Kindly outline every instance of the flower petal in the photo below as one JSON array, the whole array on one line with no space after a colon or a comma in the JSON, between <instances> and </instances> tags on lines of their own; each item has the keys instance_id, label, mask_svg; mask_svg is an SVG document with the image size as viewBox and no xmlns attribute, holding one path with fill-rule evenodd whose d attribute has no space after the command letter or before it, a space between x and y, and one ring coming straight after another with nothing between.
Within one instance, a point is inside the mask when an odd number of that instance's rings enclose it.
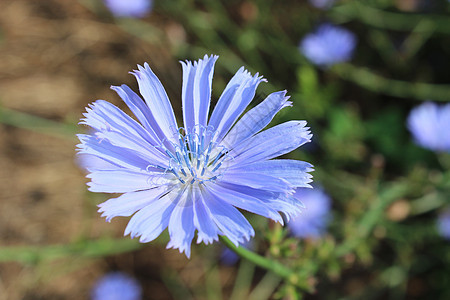
<instances>
[{"instance_id":1,"label":"flower petal","mask_svg":"<svg viewBox=\"0 0 450 300\"><path fill-rule=\"evenodd\" d=\"M220 178L220 182L225 182L242 185L248 186L256 189L260 189L272 191L277 192L293 192L293 187L288 181L272 176L266 174L258 173L250 173L239 171L227 170Z\"/></svg>"},{"instance_id":2,"label":"flower petal","mask_svg":"<svg viewBox=\"0 0 450 300\"><path fill-rule=\"evenodd\" d=\"M274 211L278 211L283 213L289 218L289 216L296 215L304 207L300 200L293 198L292 194L273 192L259 189L255 189L250 187L241 185L225 183L220 183L220 185L224 187L242 194L256 198L262 203L263 203L269 208ZM283 224L283 222L275 218L272 218L276 221L278 221ZM237 208L241 205L236 204Z\"/></svg>"},{"instance_id":3,"label":"flower petal","mask_svg":"<svg viewBox=\"0 0 450 300\"><path fill-rule=\"evenodd\" d=\"M170 240L166 248L172 248L179 249L180 253L184 252L189 259L190 253L192 240L194 236L195 230L193 219L194 215L193 208L192 193L191 189L189 189L181 193L182 195L177 205L172 212L169 222L168 229L170 237Z\"/></svg>"},{"instance_id":4,"label":"flower petal","mask_svg":"<svg viewBox=\"0 0 450 300\"><path fill-rule=\"evenodd\" d=\"M120 167L116 165L106 161L103 159L99 157L94 155L77 153L76 160L77 165L81 167L83 169L88 172L91 172L103 170L117 170L121 169Z\"/></svg>"},{"instance_id":5,"label":"flower petal","mask_svg":"<svg viewBox=\"0 0 450 300\"><path fill-rule=\"evenodd\" d=\"M237 246L241 243L241 244L250 239L255 233L251 225L241 213L235 208L231 205L217 198L215 194L205 190L208 199L207 206L211 213L211 217L217 226L221 231L225 235Z\"/></svg>"},{"instance_id":6,"label":"flower petal","mask_svg":"<svg viewBox=\"0 0 450 300\"><path fill-rule=\"evenodd\" d=\"M248 164L262 160L266 160L291 152L305 143L309 142L312 136L308 130L309 128L305 127L306 123L305 121L289 121L263 131L249 139L245 142L240 144L230 151L229 165Z\"/></svg>"},{"instance_id":7,"label":"flower petal","mask_svg":"<svg viewBox=\"0 0 450 300\"><path fill-rule=\"evenodd\" d=\"M113 218L117 216L130 216L139 210L145 207L159 199L163 194L167 193L168 187L164 186L160 186L152 189L141 191L126 193L116 198L112 198L98 205L99 209L98 211L103 213L101 217L105 217L108 222Z\"/></svg>"},{"instance_id":8,"label":"flower petal","mask_svg":"<svg viewBox=\"0 0 450 300\"><path fill-rule=\"evenodd\" d=\"M117 107L103 100L97 100L87 109L87 113L84 114L85 118L79 123L88 125L94 128L95 132L91 135L95 135L103 139L107 139L113 144L126 148L131 148L136 150L140 149L144 156L148 156L150 153L152 163L157 164L155 160L159 162L159 164L164 164L167 159L166 154L162 153L160 149L156 147L155 141L143 127Z\"/></svg>"},{"instance_id":9,"label":"flower petal","mask_svg":"<svg viewBox=\"0 0 450 300\"><path fill-rule=\"evenodd\" d=\"M149 135L148 131L144 129L141 125L113 104L103 100L97 100L86 109L87 112L83 114L85 118L81 120L80 124L88 125L97 131L105 131L114 130L119 131L128 135L139 137L152 145L159 145L155 142L154 138Z\"/></svg>"},{"instance_id":10,"label":"flower petal","mask_svg":"<svg viewBox=\"0 0 450 300\"><path fill-rule=\"evenodd\" d=\"M125 168L133 170L144 170L148 168L149 164L146 160L136 155L134 151L130 149L118 147L112 144L106 140L101 140L95 136L79 134L77 135L81 142L81 143L77 145L78 149L78 153L83 154L93 155L108 162L116 165L122 168Z\"/></svg>"},{"instance_id":11,"label":"flower petal","mask_svg":"<svg viewBox=\"0 0 450 300\"><path fill-rule=\"evenodd\" d=\"M230 167L230 169L226 172L238 172L262 174L269 175L286 180L295 187L310 187L309 183L311 182L312 175L307 173L314 170L312 164L302 161L283 159L274 159L272 160L262 161L244 165L236 164Z\"/></svg>"},{"instance_id":12,"label":"flower petal","mask_svg":"<svg viewBox=\"0 0 450 300\"><path fill-rule=\"evenodd\" d=\"M159 236L164 229L168 227L170 216L177 204L177 200L179 196L176 190L173 190L160 198L153 201L149 202L147 206L138 211L130 220L125 230L124 236L130 234L131 238L140 236L140 242L144 243L152 241Z\"/></svg>"},{"instance_id":13,"label":"flower petal","mask_svg":"<svg viewBox=\"0 0 450 300\"><path fill-rule=\"evenodd\" d=\"M276 210L271 209L269 205L260 199L246 194L240 193L237 189L238 186L229 184L222 183L220 184L213 184L207 186L208 190L218 199L219 199L223 202L230 204L234 206L248 211L257 214L270 218L278 222L282 223L283 221L281 217Z\"/></svg>"},{"instance_id":14,"label":"flower petal","mask_svg":"<svg viewBox=\"0 0 450 300\"><path fill-rule=\"evenodd\" d=\"M220 97L216 106L213 111L208 125L215 129L218 133L216 139L217 141L221 141L226 134L254 97L256 89L261 82L265 81L258 73L254 76L250 76L252 75L242 67L238 71L233 77L228 84Z\"/></svg>"},{"instance_id":15,"label":"flower petal","mask_svg":"<svg viewBox=\"0 0 450 300\"><path fill-rule=\"evenodd\" d=\"M111 86L111 90L112 89L117 92L117 93L127 105L143 126L147 130L149 134L153 139L155 144L159 144L164 137L162 132L155 133L155 129L159 129L159 128L148 107L138 94L133 91L126 85L119 86Z\"/></svg>"},{"instance_id":16,"label":"flower petal","mask_svg":"<svg viewBox=\"0 0 450 300\"><path fill-rule=\"evenodd\" d=\"M167 155L163 154L155 147L148 144L144 141L135 136L123 134L122 132L116 131L101 131L95 133L96 137L103 142L107 140L114 146L122 148L129 149L133 151L134 155L140 157L144 160L153 165L161 167L162 169L166 169L169 164L169 158Z\"/></svg>"},{"instance_id":17,"label":"flower petal","mask_svg":"<svg viewBox=\"0 0 450 300\"><path fill-rule=\"evenodd\" d=\"M211 90L214 65L219 56L213 56L209 57L205 54L204 58L193 63L189 61L181 62L183 71L182 100L184 125L186 130L190 130L197 126L206 127L211 97Z\"/></svg>"},{"instance_id":18,"label":"flower petal","mask_svg":"<svg viewBox=\"0 0 450 300\"><path fill-rule=\"evenodd\" d=\"M221 144L225 145L229 149L235 148L234 146L252 136L267 126L276 114L283 108L287 106L291 106L293 102L287 101L290 97L286 96L286 91L281 91L270 94L265 100L242 116L242 117L235 125L225 137Z\"/></svg>"},{"instance_id":19,"label":"flower petal","mask_svg":"<svg viewBox=\"0 0 450 300\"><path fill-rule=\"evenodd\" d=\"M286 217L286 221L288 222L293 218L299 214L305 207L301 201L292 195L281 195L276 199L272 199L270 202L270 207L273 209L283 213Z\"/></svg>"},{"instance_id":20,"label":"flower petal","mask_svg":"<svg viewBox=\"0 0 450 300\"><path fill-rule=\"evenodd\" d=\"M88 184L90 192L117 193L124 193L143 190L146 190L163 185L167 185L171 182L170 180L174 176L169 173L140 171L142 172L126 170L107 170L103 171L96 171L89 174L85 177L92 179Z\"/></svg>"},{"instance_id":21,"label":"flower petal","mask_svg":"<svg viewBox=\"0 0 450 300\"><path fill-rule=\"evenodd\" d=\"M193 193L192 195L194 203L194 224L198 231L197 236L197 243L204 242L205 244L209 244L213 242L218 240L219 231L216 225L211 218L211 213L206 204L205 204L208 199L204 199L208 196L202 194L199 189L192 189Z\"/></svg>"},{"instance_id":22,"label":"flower petal","mask_svg":"<svg viewBox=\"0 0 450 300\"><path fill-rule=\"evenodd\" d=\"M168 140L176 143L178 135L178 128L172 107L165 90L158 78L152 71L148 64L146 62L143 67L138 64L138 69L131 73L137 78L140 92L149 108L152 116L152 125L156 132L161 131Z\"/></svg>"}]
</instances>

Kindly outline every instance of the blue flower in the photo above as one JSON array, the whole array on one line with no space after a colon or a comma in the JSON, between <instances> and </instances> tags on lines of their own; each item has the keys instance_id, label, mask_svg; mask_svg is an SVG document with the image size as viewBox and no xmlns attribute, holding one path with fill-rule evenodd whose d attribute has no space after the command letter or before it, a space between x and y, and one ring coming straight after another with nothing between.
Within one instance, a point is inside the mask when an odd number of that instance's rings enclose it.
<instances>
[{"instance_id":1,"label":"blue flower","mask_svg":"<svg viewBox=\"0 0 450 300\"><path fill-rule=\"evenodd\" d=\"M141 287L137 281L133 278L123 273L119 272L114 272L106 275L101 278L95 285L91 293L91 300L140 300L142 297L142 291Z\"/></svg>"},{"instance_id":2,"label":"blue flower","mask_svg":"<svg viewBox=\"0 0 450 300\"><path fill-rule=\"evenodd\" d=\"M342 27L329 24L322 24L314 33L310 33L305 36L301 42L299 48L302 54L313 63L320 66L329 66L341 62L350 61L356 45L356 37L353 33Z\"/></svg>"},{"instance_id":3,"label":"blue flower","mask_svg":"<svg viewBox=\"0 0 450 300\"><path fill-rule=\"evenodd\" d=\"M447 210L439 215L437 223L437 228L440 235L446 239L450 240L450 210Z\"/></svg>"},{"instance_id":4,"label":"blue flower","mask_svg":"<svg viewBox=\"0 0 450 300\"><path fill-rule=\"evenodd\" d=\"M143 17L151 11L153 6L153 0L104 0L105 4L112 14L118 17L136 17L138 18Z\"/></svg>"},{"instance_id":5,"label":"blue flower","mask_svg":"<svg viewBox=\"0 0 450 300\"><path fill-rule=\"evenodd\" d=\"M296 190L295 197L301 200L305 208L302 213L297 216L288 223L288 226L294 236L301 238L317 238L324 234L328 222L330 218L330 214L331 202L330 198L322 189L318 188L311 189L305 188L300 188Z\"/></svg>"},{"instance_id":6,"label":"blue flower","mask_svg":"<svg viewBox=\"0 0 450 300\"><path fill-rule=\"evenodd\" d=\"M336 0L309 0L309 3L315 7L318 8L323 9L331 7L335 1Z\"/></svg>"},{"instance_id":7,"label":"blue flower","mask_svg":"<svg viewBox=\"0 0 450 300\"><path fill-rule=\"evenodd\" d=\"M132 73L136 77L143 100L126 85L112 87L135 115L139 123L109 102L98 100L91 104L80 123L93 127L91 134L80 135L79 153L92 155L109 163L110 167L99 169L100 164L96 161L92 168L85 166L89 173L89 190L93 192L124 193L120 197L110 199L98 206L108 222L116 216L133 216L124 232L133 238L139 236L141 242L150 242L156 238L168 227L170 238L167 248L177 248L189 257L191 243L197 229L197 243L203 242L207 244L217 241L219 235L226 235L236 246L250 239L254 234L253 228L236 207L282 222L281 212L289 216L295 215L301 209L301 202L292 195L296 187L307 187L311 181L312 164L300 161L274 158L289 152L310 141L311 135L305 121L290 121L263 131L278 111L291 104L285 91L272 93L261 103L241 116L255 95L257 86L265 80L257 74L253 76L242 67L232 78L221 95L208 121L213 71L217 56L205 56L203 60L182 62L183 73L182 98L184 128L178 128L170 101L161 83L146 63Z\"/></svg>"},{"instance_id":8,"label":"blue flower","mask_svg":"<svg viewBox=\"0 0 450 300\"><path fill-rule=\"evenodd\" d=\"M440 105L430 102L426 102L415 108L411 112L408 118L407 123L408 127L412 134L417 144L425 148L436 151L450 152L450 104Z\"/></svg>"}]
</instances>

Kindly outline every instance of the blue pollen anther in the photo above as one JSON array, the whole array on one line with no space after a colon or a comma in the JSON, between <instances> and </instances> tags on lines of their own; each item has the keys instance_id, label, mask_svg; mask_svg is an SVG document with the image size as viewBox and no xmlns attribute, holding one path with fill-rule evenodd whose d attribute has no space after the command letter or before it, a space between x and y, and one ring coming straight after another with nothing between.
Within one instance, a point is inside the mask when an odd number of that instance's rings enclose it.
<instances>
[{"instance_id":1,"label":"blue pollen anther","mask_svg":"<svg viewBox=\"0 0 450 300\"><path fill-rule=\"evenodd\" d=\"M187 131L183 134L179 132L178 144L173 144L174 151L169 150L163 146L160 148L171 158L169 167L163 169L172 172L182 184L204 184L210 181L218 179L218 175L209 174L218 170L222 165L228 154L228 149L221 147L222 148L216 156L212 159L211 153L216 145L216 143L208 139L208 133L201 127L199 133L195 132L189 133ZM209 178L204 178L206 173ZM206 146L205 141L209 144Z\"/></svg>"},{"instance_id":2,"label":"blue pollen anther","mask_svg":"<svg viewBox=\"0 0 450 300\"><path fill-rule=\"evenodd\" d=\"M202 169L201 174L201 176L203 176L205 172L206 168L205 169L206 164L205 164Z\"/></svg>"},{"instance_id":3,"label":"blue pollen anther","mask_svg":"<svg viewBox=\"0 0 450 300\"><path fill-rule=\"evenodd\" d=\"M221 162L211 171L214 172L222 165L222 162Z\"/></svg>"},{"instance_id":4,"label":"blue pollen anther","mask_svg":"<svg viewBox=\"0 0 450 300\"><path fill-rule=\"evenodd\" d=\"M176 151L176 156L179 163L182 164L181 158L179 153L180 152Z\"/></svg>"},{"instance_id":5,"label":"blue pollen anther","mask_svg":"<svg viewBox=\"0 0 450 300\"><path fill-rule=\"evenodd\" d=\"M165 149L166 154L170 156L172 159L176 161L177 159L175 157L169 150Z\"/></svg>"},{"instance_id":6,"label":"blue pollen anther","mask_svg":"<svg viewBox=\"0 0 450 300\"><path fill-rule=\"evenodd\" d=\"M212 164L213 165L219 160L223 151L223 149L216 157Z\"/></svg>"},{"instance_id":7,"label":"blue pollen anther","mask_svg":"<svg viewBox=\"0 0 450 300\"><path fill-rule=\"evenodd\" d=\"M185 181L182 179L181 178L178 174L178 173L173 170L175 169L170 169L170 170L177 178L182 184L185 184Z\"/></svg>"}]
</instances>

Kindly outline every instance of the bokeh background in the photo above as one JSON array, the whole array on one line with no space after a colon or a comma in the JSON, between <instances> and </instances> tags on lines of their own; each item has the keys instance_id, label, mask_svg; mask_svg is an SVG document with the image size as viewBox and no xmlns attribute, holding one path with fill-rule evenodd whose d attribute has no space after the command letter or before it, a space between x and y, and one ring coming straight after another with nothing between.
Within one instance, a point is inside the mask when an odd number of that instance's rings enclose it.
<instances>
[{"instance_id":1,"label":"bokeh background","mask_svg":"<svg viewBox=\"0 0 450 300\"><path fill-rule=\"evenodd\" d=\"M448 153L425 149L417 145L407 127L410 110L426 101L450 102L450 2L443 0L369 0L365 1L233 0L224 1L204 0L154 0L150 8L141 14L125 17L111 11L99 0L0 0L0 299L89 299L96 282L106 273L120 271L135 278L142 288L143 299L350 299L450 299L450 257L448 240L437 225L450 204L450 159ZM319 237L296 237L289 229L256 216L248 216L257 231L251 249L296 269L306 292L245 261L224 260L222 245L194 245L191 260L174 250L165 250L166 234L149 244L142 245L122 235L128 218L116 218L109 225L96 211L96 205L108 197L87 192L84 174L77 166L75 156L76 134L87 130L77 124L87 104L97 99L105 99L124 109L119 97L108 87L124 83L137 90L133 76L127 73L147 61L167 89L177 116L181 116L181 60L202 58L205 54L219 54L213 84L213 103L219 97L228 80L241 66L263 75L269 82L260 86L252 105L259 103L271 92L287 89L294 105L277 116L272 124L294 119L307 120L314 135L313 142L291 153L289 157L308 161L315 165L314 179L331 199L331 209ZM318 66L300 50L299 44L309 33L314 33L321 24L335 24L353 33L356 41L352 54L346 61ZM332 41L325 44L329 55L340 49ZM450 139L450 128L444 128L441 137Z\"/></svg>"}]
</instances>

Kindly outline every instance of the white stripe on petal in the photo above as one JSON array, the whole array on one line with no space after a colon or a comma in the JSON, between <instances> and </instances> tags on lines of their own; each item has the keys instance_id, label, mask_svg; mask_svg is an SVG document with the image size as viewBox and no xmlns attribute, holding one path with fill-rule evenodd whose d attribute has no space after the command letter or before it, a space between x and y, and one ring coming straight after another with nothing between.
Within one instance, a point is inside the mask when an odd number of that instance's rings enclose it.
<instances>
[{"instance_id":1,"label":"white stripe on petal","mask_svg":"<svg viewBox=\"0 0 450 300\"><path fill-rule=\"evenodd\" d=\"M170 240L166 248L172 248L179 249L180 253L184 252L189 259L190 255L190 252L192 240L194 236L195 230L193 219L194 219L193 204L192 199L191 188L181 192L180 199L177 205L172 212L169 222L168 229L170 237Z\"/></svg>"},{"instance_id":2,"label":"white stripe on petal","mask_svg":"<svg viewBox=\"0 0 450 300\"><path fill-rule=\"evenodd\" d=\"M225 137L221 144L225 145L228 149L231 149L241 142L254 135L268 125L273 118L282 108L293 105L290 101L286 101L290 98L286 96L286 91L282 91L278 92L275 92L271 94L261 103L249 111L239 120Z\"/></svg>"},{"instance_id":3,"label":"white stripe on petal","mask_svg":"<svg viewBox=\"0 0 450 300\"><path fill-rule=\"evenodd\" d=\"M233 159L232 164L248 164L263 160L270 159L285 154L294 150L304 144L311 141L310 140L312 136L309 131L305 121L289 121L263 131L235 147L230 153L230 155Z\"/></svg>"},{"instance_id":4,"label":"white stripe on petal","mask_svg":"<svg viewBox=\"0 0 450 300\"><path fill-rule=\"evenodd\" d=\"M154 120L152 124L157 124L159 128L164 134L167 139L173 142L177 142L174 137L177 136L177 132L178 128L173 110L165 89L157 77L146 62L143 67L138 65L138 70L136 70L132 73L136 78L138 82L140 92L148 106L151 112L152 117Z\"/></svg>"},{"instance_id":5,"label":"white stripe on petal","mask_svg":"<svg viewBox=\"0 0 450 300\"><path fill-rule=\"evenodd\" d=\"M218 57L219 56L214 56L208 57L206 54L205 57L193 63L189 61L181 62L183 71L182 100L184 125L186 130L191 130L196 126L206 127L209 110L211 96L212 76L213 78L214 65Z\"/></svg>"},{"instance_id":6,"label":"white stripe on petal","mask_svg":"<svg viewBox=\"0 0 450 300\"><path fill-rule=\"evenodd\" d=\"M147 206L156 202L163 195L167 193L168 187L161 186L149 190L126 193L121 196L116 198L112 198L98 205L99 209L98 211L103 213L102 216L105 217L108 222L113 218L117 216L130 216L139 210Z\"/></svg>"},{"instance_id":7,"label":"white stripe on petal","mask_svg":"<svg viewBox=\"0 0 450 300\"><path fill-rule=\"evenodd\" d=\"M213 129L218 131L217 141L221 141L241 114L252 100L255 94L257 88L260 83L266 80L261 77L260 78L258 72L254 77L242 67L240 68L227 85L219 99L217 104L213 111L208 125L212 127Z\"/></svg>"},{"instance_id":8,"label":"white stripe on petal","mask_svg":"<svg viewBox=\"0 0 450 300\"><path fill-rule=\"evenodd\" d=\"M161 172L152 172L142 171L140 172L128 170L106 170L104 171L98 171L90 173L85 177L91 178L91 182L87 184L91 187L88 189L92 192L117 193L124 193L142 190L146 190L164 185L169 185L174 175Z\"/></svg>"}]
</instances>

